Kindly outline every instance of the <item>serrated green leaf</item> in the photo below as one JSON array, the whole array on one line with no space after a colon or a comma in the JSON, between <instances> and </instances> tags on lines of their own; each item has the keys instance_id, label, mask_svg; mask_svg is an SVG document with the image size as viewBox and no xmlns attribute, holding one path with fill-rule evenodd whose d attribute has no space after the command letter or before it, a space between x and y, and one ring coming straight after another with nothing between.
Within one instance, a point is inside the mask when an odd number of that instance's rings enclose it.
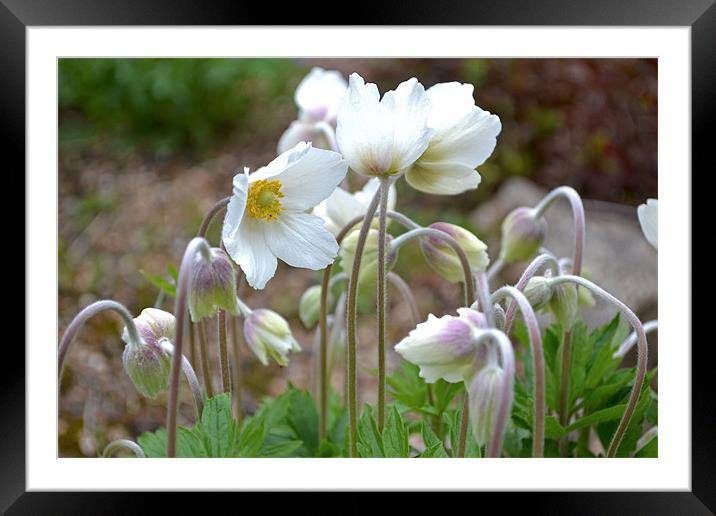
<instances>
[{"instance_id":1,"label":"serrated green leaf","mask_svg":"<svg viewBox=\"0 0 716 516\"><path fill-rule=\"evenodd\" d=\"M569 392L570 408L572 407L575 401L582 396L584 389L585 381L587 374L587 365L593 353L593 344L587 333L587 326L581 321L579 321L572 327L570 376Z\"/></svg>"},{"instance_id":2,"label":"serrated green leaf","mask_svg":"<svg viewBox=\"0 0 716 516\"><path fill-rule=\"evenodd\" d=\"M286 419L288 423L295 435L297 440L301 440L306 451L306 456L313 457L317 456L319 445L319 418L314 401L308 392L301 391L297 390L291 386L293 390L293 394L290 398Z\"/></svg>"},{"instance_id":3,"label":"serrated green leaf","mask_svg":"<svg viewBox=\"0 0 716 516\"><path fill-rule=\"evenodd\" d=\"M590 362L585 382L586 389L593 389L602 383L608 371L615 369L622 360L613 358L613 354L619 345L615 343L618 334L618 330L620 326L620 317L618 313L609 323L591 334L590 339L593 344L593 356Z\"/></svg>"},{"instance_id":4,"label":"serrated green leaf","mask_svg":"<svg viewBox=\"0 0 716 516\"><path fill-rule=\"evenodd\" d=\"M193 432L202 442L209 457L234 457L238 451L237 446L239 433L232 414L231 397L228 393L222 393L206 400L199 423L195 427Z\"/></svg>"},{"instance_id":5,"label":"serrated green leaf","mask_svg":"<svg viewBox=\"0 0 716 516\"><path fill-rule=\"evenodd\" d=\"M161 428L154 433L148 432L143 433L138 439L138 443L142 448L147 458L167 458L167 432L165 428ZM179 426L177 430L176 457L183 458L198 458L207 457L199 440L189 429Z\"/></svg>"},{"instance_id":6,"label":"serrated green leaf","mask_svg":"<svg viewBox=\"0 0 716 516\"><path fill-rule=\"evenodd\" d=\"M299 440L286 440L288 441L283 441L273 444L264 446L259 453L259 457L271 458L286 457L291 457L292 453L303 445L303 442Z\"/></svg>"},{"instance_id":7,"label":"serrated green leaf","mask_svg":"<svg viewBox=\"0 0 716 516\"><path fill-rule=\"evenodd\" d=\"M360 457L375 457L380 458L385 456L382 441L382 437L378 430L374 416L372 406L366 405L358 424L358 449Z\"/></svg>"},{"instance_id":8,"label":"serrated green leaf","mask_svg":"<svg viewBox=\"0 0 716 516\"><path fill-rule=\"evenodd\" d=\"M414 411L420 411L421 408L428 405L427 394L427 387L423 379L419 377L419 367L407 361L403 361L399 369L387 376L386 381L389 387L389 391L392 398Z\"/></svg>"},{"instance_id":9,"label":"serrated green leaf","mask_svg":"<svg viewBox=\"0 0 716 516\"><path fill-rule=\"evenodd\" d=\"M545 419L545 437L551 439L558 439L565 434L565 430L560 424L554 416L548 415Z\"/></svg>"},{"instance_id":10,"label":"serrated green leaf","mask_svg":"<svg viewBox=\"0 0 716 516\"><path fill-rule=\"evenodd\" d=\"M627 405L625 404L619 404L590 414L574 422L565 429L565 432L569 433L575 430L596 424L621 418Z\"/></svg>"},{"instance_id":11,"label":"serrated green leaf","mask_svg":"<svg viewBox=\"0 0 716 516\"><path fill-rule=\"evenodd\" d=\"M264 442L266 433L263 419L259 417L253 417L245 419L242 425L238 437L238 449L235 456L246 458L250 458L257 457L261 449Z\"/></svg>"},{"instance_id":12,"label":"serrated green leaf","mask_svg":"<svg viewBox=\"0 0 716 516\"><path fill-rule=\"evenodd\" d=\"M388 412L382 436L384 456L388 458L405 458L409 457L409 451L408 436L406 428L399 411L394 405L388 408Z\"/></svg>"}]
</instances>

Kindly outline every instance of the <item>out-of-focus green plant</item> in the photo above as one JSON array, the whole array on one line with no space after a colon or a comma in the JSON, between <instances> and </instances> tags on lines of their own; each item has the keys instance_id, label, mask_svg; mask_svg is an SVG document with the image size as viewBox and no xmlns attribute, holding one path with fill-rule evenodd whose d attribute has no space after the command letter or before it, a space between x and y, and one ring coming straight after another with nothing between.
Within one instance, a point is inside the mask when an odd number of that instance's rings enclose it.
<instances>
[{"instance_id":1,"label":"out-of-focus green plant","mask_svg":"<svg viewBox=\"0 0 716 516\"><path fill-rule=\"evenodd\" d=\"M103 142L114 152L131 151L148 153L160 158L177 152L202 156L212 148L225 142L234 129L244 123L255 105L272 106L291 103L292 89L303 71L290 60L260 59L61 59L59 65L60 140L64 147L79 143L83 145ZM262 130L260 118L252 121L252 132ZM269 116L266 125L271 125Z\"/></svg>"}]
</instances>

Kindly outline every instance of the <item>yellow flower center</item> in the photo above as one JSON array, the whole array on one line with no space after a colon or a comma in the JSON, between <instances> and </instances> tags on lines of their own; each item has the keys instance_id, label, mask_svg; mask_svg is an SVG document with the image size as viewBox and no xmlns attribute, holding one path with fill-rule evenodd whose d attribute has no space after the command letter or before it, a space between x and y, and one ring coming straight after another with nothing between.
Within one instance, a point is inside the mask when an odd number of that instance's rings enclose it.
<instances>
[{"instance_id":1,"label":"yellow flower center","mask_svg":"<svg viewBox=\"0 0 716 516\"><path fill-rule=\"evenodd\" d=\"M284 209L281 204L280 200L285 195L280 191L282 185L280 181L276 179L274 180L259 180L250 184L248 193L247 208L249 213L255 218L267 220L277 220L280 214Z\"/></svg>"}]
</instances>

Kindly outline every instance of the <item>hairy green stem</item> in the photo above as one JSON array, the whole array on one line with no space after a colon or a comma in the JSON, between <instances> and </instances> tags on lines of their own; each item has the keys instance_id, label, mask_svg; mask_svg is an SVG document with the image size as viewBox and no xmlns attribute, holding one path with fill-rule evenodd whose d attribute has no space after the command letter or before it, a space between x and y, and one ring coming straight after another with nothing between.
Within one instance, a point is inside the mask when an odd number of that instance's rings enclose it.
<instances>
[{"instance_id":1,"label":"hairy green stem","mask_svg":"<svg viewBox=\"0 0 716 516\"><path fill-rule=\"evenodd\" d=\"M197 236L204 238L206 238L206 234L211 223L215 217L227 208L228 204L231 199L231 195L218 201L207 213L201 223Z\"/></svg>"},{"instance_id":2,"label":"hairy green stem","mask_svg":"<svg viewBox=\"0 0 716 516\"><path fill-rule=\"evenodd\" d=\"M387 227L387 206L389 189L392 182L389 178L381 178L379 191L380 197L378 212L379 225L378 234L378 263L377 286L377 312L378 366L378 431L383 432L385 417L385 392L386 374L385 353L387 300L387 280L386 275L387 263L386 249Z\"/></svg>"},{"instance_id":3,"label":"hairy green stem","mask_svg":"<svg viewBox=\"0 0 716 516\"><path fill-rule=\"evenodd\" d=\"M195 413L195 421L199 422L203 409L204 396L195 372L186 356L182 356L181 368L189 386L193 397ZM169 341L160 341L162 348L171 355L175 353L175 348Z\"/></svg>"},{"instance_id":4,"label":"hairy green stem","mask_svg":"<svg viewBox=\"0 0 716 516\"><path fill-rule=\"evenodd\" d=\"M241 424L243 417L242 409L241 386L241 370L240 345L241 333L239 327L239 316L231 316L232 344L232 352L233 398L233 404L234 414L237 424Z\"/></svg>"},{"instance_id":5,"label":"hairy green stem","mask_svg":"<svg viewBox=\"0 0 716 516\"><path fill-rule=\"evenodd\" d=\"M222 387L222 392L226 392L231 393L231 381L229 367L227 336L227 327L226 312L220 308L217 315L218 340Z\"/></svg>"},{"instance_id":6,"label":"hairy green stem","mask_svg":"<svg viewBox=\"0 0 716 516\"><path fill-rule=\"evenodd\" d=\"M197 323L199 340L199 350L201 362L204 385L208 397L210 398L214 396L214 392L209 355L206 322L202 319Z\"/></svg>"}]
</instances>

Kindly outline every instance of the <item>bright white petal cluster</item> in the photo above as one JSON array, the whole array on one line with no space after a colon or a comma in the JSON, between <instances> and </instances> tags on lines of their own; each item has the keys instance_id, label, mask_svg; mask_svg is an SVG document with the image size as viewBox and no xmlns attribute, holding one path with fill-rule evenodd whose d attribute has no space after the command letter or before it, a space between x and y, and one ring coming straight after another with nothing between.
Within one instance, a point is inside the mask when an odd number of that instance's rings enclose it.
<instances>
[{"instance_id":1,"label":"bright white petal cluster","mask_svg":"<svg viewBox=\"0 0 716 516\"><path fill-rule=\"evenodd\" d=\"M476 189L481 179L479 174L475 169L484 163L494 150L497 136L501 130L500 117L483 110L474 104L473 85L451 82L437 84L428 89L426 93L433 107L426 124L433 132L426 150L417 161L406 173L406 179L411 186L423 192L435 194L458 194L470 189Z\"/></svg>"},{"instance_id":2,"label":"bright white petal cluster","mask_svg":"<svg viewBox=\"0 0 716 516\"><path fill-rule=\"evenodd\" d=\"M648 199L646 203L641 205L637 209L637 213L642 230L646 238L655 249L658 249L658 199Z\"/></svg>"},{"instance_id":3,"label":"bright white petal cluster","mask_svg":"<svg viewBox=\"0 0 716 516\"><path fill-rule=\"evenodd\" d=\"M448 315L438 318L430 314L426 322L420 323L394 348L403 358L420 367L420 375L428 383L433 383L440 379L455 383L468 380L479 367L485 347L476 347L475 340L486 326L484 315L470 308L460 308L458 317Z\"/></svg>"},{"instance_id":4,"label":"bright white petal cluster","mask_svg":"<svg viewBox=\"0 0 716 516\"><path fill-rule=\"evenodd\" d=\"M336 71L328 71L315 66L311 71L301 82L295 91L295 102L299 109L299 116L282 135L278 144L278 152L282 153L290 149L301 141L312 142L315 147L330 149L331 145L332 133L335 129L337 112L347 88L347 83L341 74Z\"/></svg>"},{"instance_id":5,"label":"bright white petal cluster","mask_svg":"<svg viewBox=\"0 0 716 516\"><path fill-rule=\"evenodd\" d=\"M336 188L329 197L314 208L313 213L323 219L329 231L336 235L354 218L365 214L370 203L380 186L380 179L374 178L367 182L361 190L353 193L348 192L340 187ZM393 210L396 202L396 191L394 185L390 186L388 198L388 210ZM375 223L377 227L377 218Z\"/></svg>"},{"instance_id":6,"label":"bright white petal cluster","mask_svg":"<svg viewBox=\"0 0 716 516\"><path fill-rule=\"evenodd\" d=\"M387 176L400 174L417 160L427 148L432 132L426 124L430 111L431 105L424 88L414 77L402 83L395 90L387 91L381 100L377 85L370 83L366 84L360 75L353 73L349 78L348 90L342 101L337 118L336 136L339 149L348 162L351 169L366 176Z\"/></svg>"},{"instance_id":7,"label":"bright white petal cluster","mask_svg":"<svg viewBox=\"0 0 716 516\"><path fill-rule=\"evenodd\" d=\"M306 212L328 197L347 174L347 164L340 154L330 151L313 148L311 144L301 142L252 174L247 169L233 177L233 194L228 205L222 232L222 239L227 252L245 273L249 285L256 289L262 289L275 274L278 258L292 266L318 270L323 269L336 258L338 246L334 237L326 228L321 218Z\"/></svg>"}]
</instances>

